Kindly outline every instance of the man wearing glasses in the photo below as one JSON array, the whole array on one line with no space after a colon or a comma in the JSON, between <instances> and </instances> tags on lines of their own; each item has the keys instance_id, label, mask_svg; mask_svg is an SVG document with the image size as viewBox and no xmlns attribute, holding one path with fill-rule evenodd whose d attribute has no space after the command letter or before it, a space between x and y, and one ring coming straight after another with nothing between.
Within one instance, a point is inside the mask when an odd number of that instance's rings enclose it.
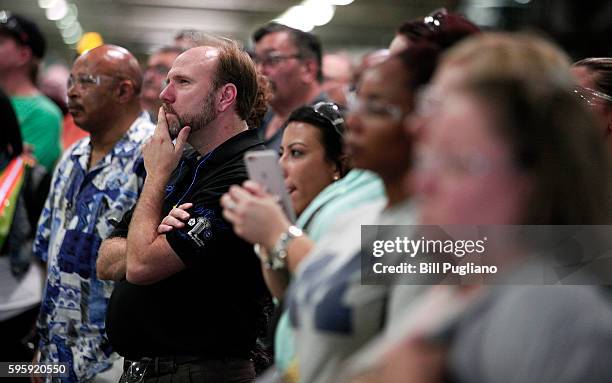
<instances>
[{"instance_id":1,"label":"man wearing glasses","mask_svg":"<svg viewBox=\"0 0 612 383\"><path fill-rule=\"evenodd\" d=\"M32 147L34 155L39 163L50 172L60 154L60 135L62 120L61 112L52 101L40 93L35 84L37 80L39 66L46 49L46 41L36 24L20 16L0 9L0 87L9 95L19 121L21 133L24 141Z\"/></svg>"},{"instance_id":2,"label":"man wearing glasses","mask_svg":"<svg viewBox=\"0 0 612 383\"><path fill-rule=\"evenodd\" d=\"M140 107L139 99L142 77L138 62L131 53L121 47L106 45L91 50L79 57L73 65L68 82L68 107L77 126L90 133L90 137L78 141L60 160L53 178L51 189L40 218L34 245L34 254L47 264L47 280L37 326L40 337L40 363L68 363L69 376L66 381L118 381L122 366L119 356L113 352L106 336L105 321L106 307L113 288L113 282L99 280L96 275L96 259L101 241L108 236L114 227L112 222L120 219L136 202L144 183L144 170L140 146L152 134L154 127Z\"/></svg>"},{"instance_id":3,"label":"man wearing glasses","mask_svg":"<svg viewBox=\"0 0 612 383\"><path fill-rule=\"evenodd\" d=\"M148 58L147 65L143 75L143 85L141 95L141 102L142 108L146 111L153 122L157 121L158 110L162 105L159 95L163 87L163 83L174 61L185 49L174 46L167 46L161 48L156 51Z\"/></svg>"},{"instance_id":4,"label":"man wearing glasses","mask_svg":"<svg viewBox=\"0 0 612 383\"><path fill-rule=\"evenodd\" d=\"M252 36L255 43L255 61L258 71L269 80L272 91L272 97L270 101L270 109L266 115L260 129L260 133L268 148L278 150L286 120L293 111L304 104L313 104L320 101L327 101L327 97L323 92L321 84L323 78L322 71L322 50L320 42L316 36L281 24L270 23L257 30Z\"/></svg>"}]
</instances>

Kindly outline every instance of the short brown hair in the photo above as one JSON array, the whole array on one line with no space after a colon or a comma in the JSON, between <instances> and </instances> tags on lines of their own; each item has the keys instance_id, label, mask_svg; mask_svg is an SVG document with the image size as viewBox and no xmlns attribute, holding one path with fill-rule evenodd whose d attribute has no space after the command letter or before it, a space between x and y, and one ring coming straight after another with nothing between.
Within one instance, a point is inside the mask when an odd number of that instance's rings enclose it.
<instances>
[{"instance_id":1,"label":"short brown hair","mask_svg":"<svg viewBox=\"0 0 612 383\"><path fill-rule=\"evenodd\" d=\"M213 83L213 89L218 89L222 86L229 83L233 84L237 87L236 112L242 120L247 120L251 113L258 91L257 71L253 62L248 54L239 48L238 44L231 40L225 40L217 46L219 52L217 68Z\"/></svg>"},{"instance_id":2,"label":"short brown hair","mask_svg":"<svg viewBox=\"0 0 612 383\"><path fill-rule=\"evenodd\" d=\"M268 79L259 72L257 76L258 84L258 90L257 95L250 114L246 121L249 128L252 129L258 128L261 125L266 113L267 113L269 101L271 97L271 91Z\"/></svg>"}]
</instances>

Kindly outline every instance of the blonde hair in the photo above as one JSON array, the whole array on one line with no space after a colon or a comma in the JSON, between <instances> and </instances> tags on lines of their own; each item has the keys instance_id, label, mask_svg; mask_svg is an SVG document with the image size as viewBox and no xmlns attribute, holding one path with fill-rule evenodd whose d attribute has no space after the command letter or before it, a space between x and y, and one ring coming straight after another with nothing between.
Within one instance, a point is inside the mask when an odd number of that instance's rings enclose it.
<instances>
[{"instance_id":1,"label":"blonde hair","mask_svg":"<svg viewBox=\"0 0 612 383\"><path fill-rule=\"evenodd\" d=\"M466 81L471 81L490 78L505 77L551 81L552 83L569 86L573 83L570 70L570 60L566 53L550 41L534 35L519 33L490 32L477 35L466 39L459 43L444 54L438 70L441 71L450 66L459 66Z\"/></svg>"}]
</instances>

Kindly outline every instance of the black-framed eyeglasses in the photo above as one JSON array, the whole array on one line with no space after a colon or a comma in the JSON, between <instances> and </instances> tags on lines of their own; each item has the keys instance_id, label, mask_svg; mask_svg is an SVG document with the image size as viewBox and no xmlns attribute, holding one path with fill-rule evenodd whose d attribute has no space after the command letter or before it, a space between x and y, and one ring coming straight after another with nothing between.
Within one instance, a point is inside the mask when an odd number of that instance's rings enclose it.
<instances>
[{"instance_id":1,"label":"black-framed eyeglasses","mask_svg":"<svg viewBox=\"0 0 612 383\"><path fill-rule=\"evenodd\" d=\"M423 21L423 25L428 28L432 32L436 32L440 30L448 13L445 7L435 10L428 15L424 17Z\"/></svg>"},{"instance_id":2,"label":"black-framed eyeglasses","mask_svg":"<svg viewBox=\"0 0 612 383\"><path fill-rule=\"evenodd\" d=\"M301 59L302 55L298 53L288 55L284 55L279 52L271 52L267 54L262 56L254 56L253 61L257 64L264 66L275 66L283 61L291 59Z\"/></svg>"},{"instance_id":3,"label":"black-framed eyeglasses","mask_svg":"<svg viewBox=\"0 0 612 383\"><path fill-rule=\"evenodd\" d=\"M344 126L345 120L341 108L336 104L332 102L326 101L322 101L312 105L312 110L318 115L331 123L334 128L338 134L343 135L344 131Z\"/></svg>"}]
</instances>

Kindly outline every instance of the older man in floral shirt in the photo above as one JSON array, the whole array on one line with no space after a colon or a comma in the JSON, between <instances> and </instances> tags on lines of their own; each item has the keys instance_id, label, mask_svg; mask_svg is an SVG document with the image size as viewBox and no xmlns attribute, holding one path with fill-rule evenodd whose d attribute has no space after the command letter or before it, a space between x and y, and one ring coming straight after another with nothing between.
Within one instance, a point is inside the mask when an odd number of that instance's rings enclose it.
<instances>
[{"instance_id":1,"label":"older man in floral shirt","mask_svg":"<svg viewBox=\"0 0 612 383\"><path fill-rule=\"evenodd\" d=\"M113 230L113 223L135 204L143 185L144 171L140 147L155 128L140 108L138 97L142 81L138 62L127 50L115 46L105 45L89 51L76 60L71 71L68 90L70 111L77 125L90 133L90 137L82 139L70 148L62 157L54 173L50 192L40 219L34 246L34 254L47 263L47 280L38 322L40 357L40 363L67 363L69 372L68 381L117 381L121 372L119 356L112 351L105 332L105 320L106 306L113 289L113 282L98 280L96 276L96 261L100 243Z\"/></svg>"}]
</instances>

